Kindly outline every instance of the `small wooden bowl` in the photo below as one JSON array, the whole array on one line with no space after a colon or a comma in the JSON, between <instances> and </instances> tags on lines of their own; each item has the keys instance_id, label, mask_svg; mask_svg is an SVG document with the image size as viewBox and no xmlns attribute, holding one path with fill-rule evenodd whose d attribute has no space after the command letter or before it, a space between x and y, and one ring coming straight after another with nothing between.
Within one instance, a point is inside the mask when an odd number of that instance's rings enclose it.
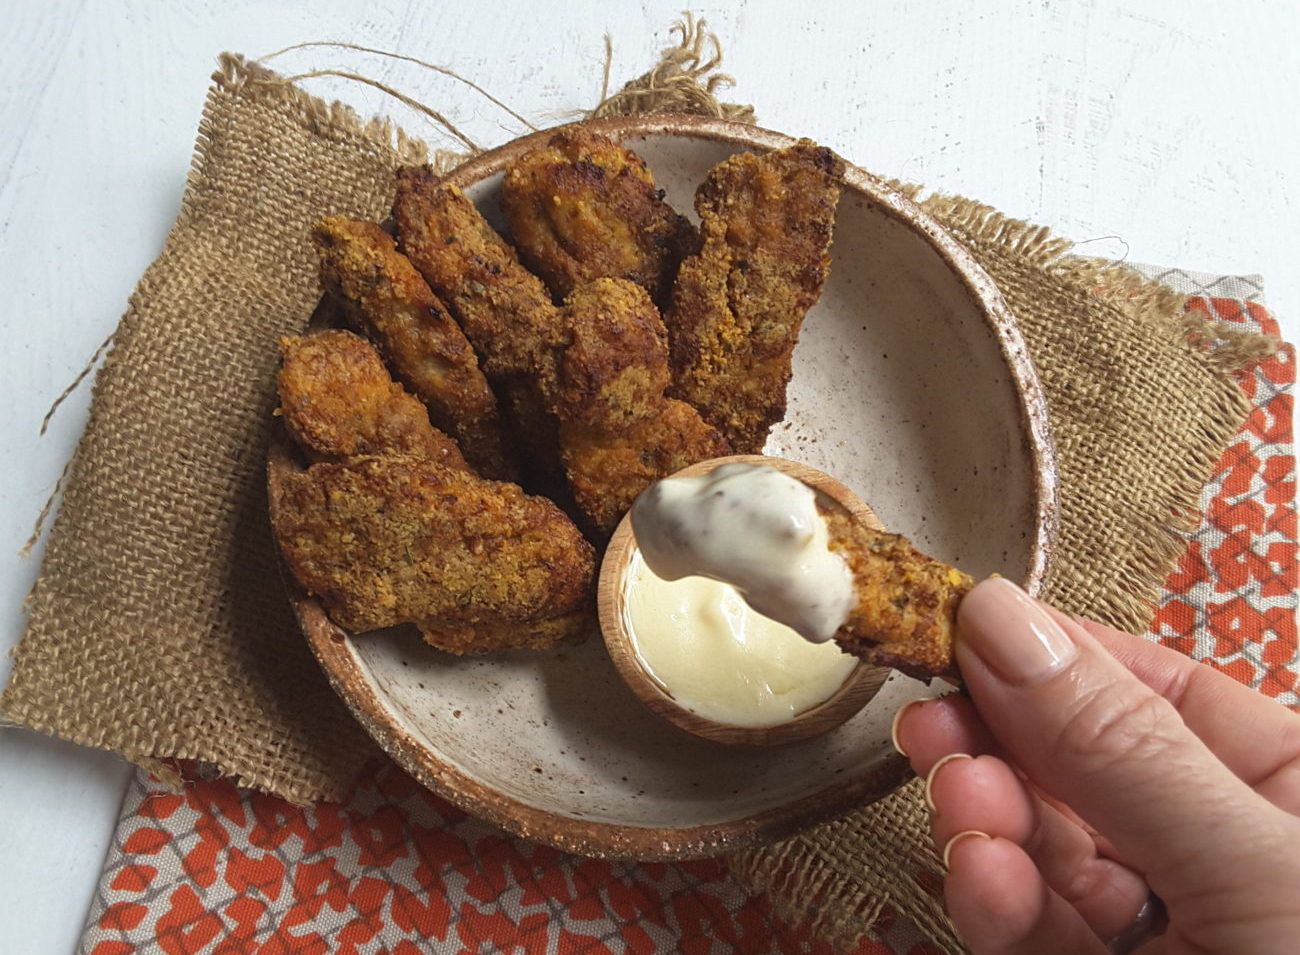
<instances>
[{"instance_id":1,"label":"small wooden bowl","mask_svg":"<svg viewBox=\"0 0 1300 955\"><path fill-rule=\"evenodd\" d=\"M774 745L809 739L829 731L852 717L874 697L888 676L890 670L860 662L848 675L838 690L824 701L783 722L760 726L742 726L713 720L684 707L642 664L630 639L624 609L626 574L637 547L630 515L625 515L612 537L602 561L598 582L598 616L602 635L617 672L640 701L659 716L687 732L720 743ZM674 477L703 475L729 462L771 466L815 489L819 506L840 509L872 529L884 529L870 508L842 483L811 467L787 459L757 455L735 455L703 461L677 472Z\"/></svg>"}]
</instances>

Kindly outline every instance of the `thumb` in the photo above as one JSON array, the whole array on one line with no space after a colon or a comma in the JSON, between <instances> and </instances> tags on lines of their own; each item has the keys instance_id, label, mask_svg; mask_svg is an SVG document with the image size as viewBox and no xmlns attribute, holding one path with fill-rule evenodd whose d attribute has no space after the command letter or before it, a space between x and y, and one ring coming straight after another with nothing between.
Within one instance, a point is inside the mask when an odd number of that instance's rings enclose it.
<instances>
[{"instance_id":1,"label":"thumb","mask_svg":"<svg viewBox=\"0 0 1300 955\"><path fill-rule=\"evenodd\" d=\"M993 579L978 584L958 606L957 663L982 719L1018 766L1044 791L1068 805L1112 843L1125 862L1143 871L1154 888L1168 901L1179 893L1204 890L1208 871L1235 882L1224 848L1259 845L1262 799L1231 773L1185 725L1175 707L1132 675L1084 629L1059 615L1053 616L1009 580ZM1181 884L1192 873L1196 873L1196 886Z\"/></svg>"}]
</instances>

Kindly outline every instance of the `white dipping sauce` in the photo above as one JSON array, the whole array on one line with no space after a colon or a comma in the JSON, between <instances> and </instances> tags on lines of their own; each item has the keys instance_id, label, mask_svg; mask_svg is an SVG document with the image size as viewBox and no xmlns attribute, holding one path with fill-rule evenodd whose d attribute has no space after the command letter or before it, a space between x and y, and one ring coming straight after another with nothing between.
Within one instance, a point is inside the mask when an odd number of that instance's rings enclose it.
<instances>
[{"instance_id":1,"label":"white dipping sauce","mask_svg":"<svg viewBox=\"0 0 1300 955\"><path fill-rule=\"evenodd\" d=\"M624 577L624 618L633 647L644 668L684 707L713 720L739 726L765 726L784 722L833 696L857 663L829 640L846 619L854 601L853 577L843 559L829 550L827 525L817 511L813 489L769 466L732 463L701 477L667 479L644 491L632 508L632 524L639 550L634 552Z\"/></svg>"},{"instance_id":2,"label":"white dipping sauce","mask_svg":"<svg viewBox=\"0 0 1300 955\"><path fill-rule=\"evenodd\" d=\"M855 599L852 575L842 558L828 549L828 527L816 509L816 494L810 487L770 466L730 463L699 477L678 477L657 482L638 497L630 513L636 541L651 569L666 581L697 575L732 584L756 612L786 625L814 643L829 641L847 618Z\"/></svg>"},{"instance_id":3,"label":"white dipping sauce","mask_svg":"<svg viewBox=\"0 0 1300 955\"><path fill-rule=\"evenodd\" d=\"M700 716L729 725L752 727L778 725L825 701L836 692L857 664L834 643L812 644L792 630L754 612L731 585L694 575L670 582L653 574L640 551L634 551L625 573L624 621L636 654L644 670L670 694L678 704Z\"/></svg>"}]
</instances>

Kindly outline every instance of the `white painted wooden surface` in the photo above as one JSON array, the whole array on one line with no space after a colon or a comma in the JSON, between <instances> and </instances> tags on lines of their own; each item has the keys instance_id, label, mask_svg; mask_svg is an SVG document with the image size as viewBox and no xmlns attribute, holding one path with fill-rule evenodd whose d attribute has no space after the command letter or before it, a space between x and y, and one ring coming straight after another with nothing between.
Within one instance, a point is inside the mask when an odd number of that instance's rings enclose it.
<instances>
[{"instance_id":1,"label":"white painted wooden surface","mask_svg":"<svg viewBox=\"0 0 1300 955\"><path fill-rule=\"evenodd\" d=\"M813 137L880 173L983 199L1008 213L1048 224L1092 253L1216 272L1261 272L1290 339L1300 333L1300 125L1296 120L1300 69L1294 54L1300 7L1289 0L1252 0L1228 6L1211 0L985 0L979 3L753 1L699 8L726 43L735 98L756 104L764 125ZM342 39L419 56L456 68L540 122L559 121L597 97L603 32L613 36L615 80L643 71L666 40L682 1L537 3L533 0L449 3L430 0L313 0L309 3L2 0L0 4L0 287L4 292L0 443L6 458L0 483L0 650L15 643L22 627L21 600L36 573L40 551L23 560L16 554L84 424L88 387L64 404L46 437L36 437L43 413L113 327L139 274L157 253L178 206L201 106L216 53L227 48L255 56L308 39ZM128 771L116 758L16 730L0 731L0 951L67 952L75 946ZM449 113L479 142L494 145L518 131L508 118L449 79L361 54L313 50L290 53L276 64L285 71L344 66L388 82ZM415 134L429 133L428 123L370 90L314 79L308 88L372 112L389 111Z\"/></svg>"}]
</instances>

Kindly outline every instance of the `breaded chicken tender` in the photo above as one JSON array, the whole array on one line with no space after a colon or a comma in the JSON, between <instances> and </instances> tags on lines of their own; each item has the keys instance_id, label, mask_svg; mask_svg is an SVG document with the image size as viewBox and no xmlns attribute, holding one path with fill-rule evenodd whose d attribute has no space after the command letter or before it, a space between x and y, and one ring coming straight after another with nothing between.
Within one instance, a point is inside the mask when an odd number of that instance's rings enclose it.
<instances>
[{"instance_id":1,"label":"breaded chicken tender","mask_svg":"<svg viewBox=\"0 0 1300 955\"><path fill-rule=\"evenodd\" d=\"M456 186L442 184L428 167L408 167L398 170L394 212L401 249L452 312L483 361L484 372L492 379L519 375L553 376L555 355L564 343L564 330L558 311L541 280L524 268L516 254Z\"/></svg>"},{"instance_id":2,"label":"breaded chicken tender","mask_svg":"<svg viewBox=\"0 0 1300 955\"><path fill-rule=\"evenodd\" d=\"M957 604L975 584L971 576L921 553L904 537L863 526L838 509L822 510L828 525L831 549L844 559L853 575L857 602L845 624L834 637L842 649L871 663L893 668L926 682L935 677L958 679L953 650Z\"/></svg>"},{"instance_id":3,"label":"breaded chicken tender","mask_svg":"<svg viewBox=\"0 0 1300 955\"><path fill-rule=\"evenodd\" d=\"M502 185L501 205L523 262L544 280L557 299L565 298L577 287L598 278L624 278L644 287L656 300L670 288L681 258L694 251L697 238L693 225L666 203L643 159L608 138L580 129L557 131L544 146L526 152L507 168Z\"/></svg>"},{"instance_id":4,"label":"breaded chicken tender","mask_svg":"<svg viewBox=\"0 0 1300 955\"><path fill-rule=\"evenodd\" d=\"M834 153L805 139L793 146L761 155L740 152L716 166L697 192L695 206L701 218L701 251L682 262L665 319L669 336L674 395L690 403L727 438L736 453L760 453L772 425L783 417L792 353L805 313L818 300L829 270L829 245L845 165Z\"/></svg>"},{"instance_id":5,"label":"breaded chicken tender","mask_svg":"<svg viewBox=\"0 0 1300 955\"><path fill-rule=\"evenodd\" d=\"M370 343L349 331L330 329L302 336L282 337L280 343L282 363L278 376L281 415L289 433L315 461L389 452L424 458L453 469L469 468L454 441L431 425L426 407L391 378L378 353Z\"/></svg>"},{"instance_id":6,"label":"breaded chicken tender","mask_svg":"<svg viewBox=\"0 0 1300 955\"><path fill-rule=\"evenodd\" d=\"M409 261L397 251L394 240L375 223L336 215L320 221L311 232L319 256L321 285L340 300L353 327L373 338L405 385L427 405L431 422L456 440L464 455L478 473L495 479L510 479L516 470L503 445L502 424L495 399L469 341Z\"/></svg>"},{"instance_id":7,"label":"breaded chicken tender","mask_svg":"<svg viewBox=\"0 0 1300 955\"><path fill-rule=\"evenodd\" d=\"M352 633L413 622L433 645L456 654L512 647L542 648L581 634L589 618L595 552L573 524L550 500L526 495L516 484L488 480L415 457L385 455L314 464L305 471L286 474L272 500L272 521L287 568L305 589L318 597L333 620Z\"/></svg>"},{"instance_id":8,"label":"breaded chicken tender","mask_svg":"<svg viewBox=\"0 0 1300 955\"><path fill-rule=\"evenodd\" d=\"M658 312L644 288L622 279L600 279L574 290L564 307L572 340L561 360L554 409L560 420L561 457L577 504L599 535L610 533L638 495L651 484L695 462L731 453L726 441L716 429L706 424L692 406L663 395L669 382L666 333Z\"/></svg>"},{"instance_id":9,"label":"breaded chicken tender","mask_svg":"<svg viewBox=\"0 0 1300 955\"><path fill-rule=\"evenodd\" d=\"M547 486L559 478L557 425L549 410L549 396L554 386L557 357L566 340L561 316L542 282L521 265L513 249L494 231L475 207L455 186L442 185L428 167L409 167L398 170L394 212L401 249L451 311L483 361L483 370L501 398L527 459L522 462Z\"/></svg>"}]
</instances>

